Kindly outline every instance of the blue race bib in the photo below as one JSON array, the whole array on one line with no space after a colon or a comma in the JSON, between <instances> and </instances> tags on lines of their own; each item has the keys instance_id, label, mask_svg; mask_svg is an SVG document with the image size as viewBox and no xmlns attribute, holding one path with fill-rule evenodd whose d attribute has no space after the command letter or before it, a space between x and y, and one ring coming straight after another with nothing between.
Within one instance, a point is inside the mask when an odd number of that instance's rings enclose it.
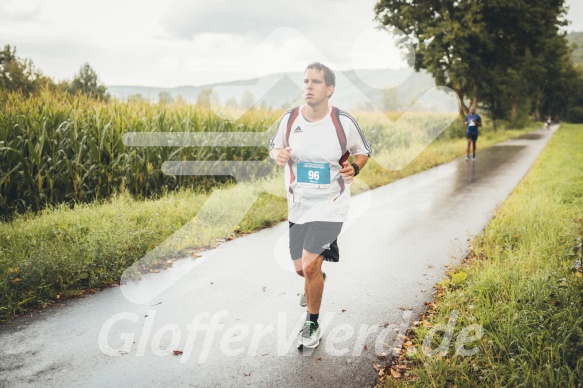
<instances>
[{"instance_id":1,"label":"blue race bib","mask_svg":"<svg viewBox=\"0 0 583 388\"><path fill-rule=\"evenodd\" d=\"M330 184L330 164L326 163L308 162L299 162L297 166L297 184L301 186L306 186L318 188L327 188Z\"/></svg>"}]
</instances>

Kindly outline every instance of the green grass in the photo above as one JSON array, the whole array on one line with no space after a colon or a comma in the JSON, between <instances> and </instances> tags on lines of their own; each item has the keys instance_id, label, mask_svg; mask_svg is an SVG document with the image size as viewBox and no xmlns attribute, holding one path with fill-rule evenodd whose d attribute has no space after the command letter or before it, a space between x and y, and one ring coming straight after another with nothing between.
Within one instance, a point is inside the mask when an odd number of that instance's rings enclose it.
<instances>
[{"instance_id":1,"label":"green grass","mask_svg":"<svg viewBox=\"0 0 583 388\"><path fill-rule=\"evenodd\" d=\"M150 263L149 269L163 267L173 259L216 244L221 241L266 227L286 219L287 211L282 178L279 171L277 175L251 185L239 185L233 190L215 191L212 204L204 217L200 216L190 223L204 203L211 197L208 193L183 190L168 193L158 199L136 200L127 193L114 195L105 201L76 205L73 210L64 205L52 207L38 214L29 213L18 216L11 222L0 223L0 321L6 321L33 308L45 307L56 300L62 300L94 288L100 288L119 282L122 272L153 249L158 250L154 263ZM352 186L354 192L376 187L451 160L465 153L465 140L445 136L431 144L411 164L399 171L387 171L371 160L359 177L366 183ZM486 132L479 142L481 148L520 134L529 129L517 131ZM178 230L182 231L180 239L164 242Z\"/></svg>"},{"instance_id":2,"label":"green grass","mask_svg":"<svg viewBox=\"0 0 583 388\"><path fill-rule=\"evenodd\" d=\"M401 357L401 362L414 361L413 379L406 382L388 381L387 386L403 385L425 387L460 386L518 386L563 387L580 386L583 382L583 272L572 267L582 259L580 247L576 253L574 247L581 244L583 231L583 125L565 125L561 126L526 177L499 209L483 233L473 241L472 255L459 267L451 271L449 278L440 284L438 300L427 313L425 324L417 326L410 335L416 339L416 345ZM484 328L483 336L465 347L480 346L476 355L463 356L456 353L453 342L445 356L427 356L421 345L429 326L448 322L448 318L455 309L459 314L452 343L464 327L474 323ZM434 349L442 339L436 337L433 342Z\"/></svg>"},{"instance_id":3,"label":"green grass","mask_svg":"<svg viewBox=\"0 0 583 388\"><path fill-rule=\"evenodd\" d=\"M0 320L5 321L34 307L45 307L53 301L76 295L85 290L118 283L124 270L155 248L160 252L147 270L163 267L173 258L182 257L201 249L215 246L221 241L268 226L286 217L285 200L270 194L261 194L260 187L276 192L281 181L270 180L253 187L247 184L215 192L219 199L213 202L205 217L198 217L197 222L189 223L208 199L210 195L184 190L170 193L157 200L137 201L127 194L116 195L106 202L80 205L73 210L64 205L33 215L22 216L10 223L0 223ZM229 226L229 218L235 217L239 213L249 213L239 225ZM167 238L184 228L180 241L162 244ZM256 197L257 201L249 211L245 204L252 205Z\"/></svg>"}]
</instances>

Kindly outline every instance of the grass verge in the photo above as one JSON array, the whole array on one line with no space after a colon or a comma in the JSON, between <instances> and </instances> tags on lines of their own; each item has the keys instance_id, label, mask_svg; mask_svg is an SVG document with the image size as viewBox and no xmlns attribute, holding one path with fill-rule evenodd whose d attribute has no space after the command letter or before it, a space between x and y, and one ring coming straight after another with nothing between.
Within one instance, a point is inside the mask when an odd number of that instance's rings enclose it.
<instances>
[{"instance_id":1,"label":"grass verge","mask_svg":"<svg viewBox=\"0 0 583 388\"><path fill-rule=\"evenodd\" d=\"M447 386L539 386L543 387L580 386L583 382L583 283L581 243L583 236L583 150L583 125L563 125L553 137L529 173L499 209L485 231L473 241L472 253L459 267L450 271L447 279L438 285L437 298L429 307L423 319L407 334L413 340L394 362L389 375L409 377L407 381L389 377L384 380L386 386L442 387ZM438 348L447 341L447 337L452 338L448 347ZM448 327L452 330L450 336L443 335Z\"/></svg>"},{"instance_id":2,"label":"grass verge","mask_svg":"<svg viewBox=\"0 0 583 388\"><path fill-rule=\"evenodd\" d=\"M127 195L119 195L100 203L80 204L72 210L64 206L52 208L35 215L25 214L8 223L0 223L0 323L34 308L42 308L60 300L118 283L122 272L153 249L158 249L166 239L180 229L184 232L179 243L165 245L156 256L158 268L170 265L173 259L216 245L222 241L266 227L286 219L287 211L281 175L252 185L239 184L232 190L221 190L210 195L184 190L166 195L157 200L136 201ZM435 141L404 169L394 172L386 171L372 159L359 177L366 184L352 185L353 192L383 185L404 177L449 161L465 153L465 139L444 139ZM485 133L479 140L480 149L529 131L525 129ZM197 222L189 223L209 198L215 199L205 217L197 217ZM241 223L231 216L243 213ZM149 266L150 270L157 271L156 266Z\"/></svg>"}]
</instances>

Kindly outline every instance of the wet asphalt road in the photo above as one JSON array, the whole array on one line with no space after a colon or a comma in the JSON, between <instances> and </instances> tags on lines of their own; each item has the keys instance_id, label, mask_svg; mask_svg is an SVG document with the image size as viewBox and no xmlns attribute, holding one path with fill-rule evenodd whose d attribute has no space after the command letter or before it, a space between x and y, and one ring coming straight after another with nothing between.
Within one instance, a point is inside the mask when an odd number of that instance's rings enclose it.
<instances>
[{"instance_id":1,"label":"wet asphalt road","mask_svg":"<svg viewBox=\"0 0 583 388\"><path fill-rule=\"evenodd\" d=\"M170 270L147 276L141 284L151 286L174 274L188 272L170 288L148 303L136 304L126 300L119 286L0 326L0 386L160 386L165 385L203 387L216 386L299 387L364 387L375 381L376 372L371 365L379 351L389 353L399 331L416 319L431 296L434 285L445 277L446 265L454 264L467 254L470 238L481 232L498 206L524 176L552 134L555 130L540 130L480 152L475 163L460 159L365 193L353 198L351 217L339 239L341 259L339 264L324 263L324 270L328 275L320 318L324 333L320 346L311 354L303 354L296 349L295 342L305 313L298 303L303 280L294 274L287 250L287 223L225 243L215 250L204 253L200 264L194 268L190 259L178 260ZM174 350L182 350L182 355L173 355Z\"/></svg>"}]
</instances>

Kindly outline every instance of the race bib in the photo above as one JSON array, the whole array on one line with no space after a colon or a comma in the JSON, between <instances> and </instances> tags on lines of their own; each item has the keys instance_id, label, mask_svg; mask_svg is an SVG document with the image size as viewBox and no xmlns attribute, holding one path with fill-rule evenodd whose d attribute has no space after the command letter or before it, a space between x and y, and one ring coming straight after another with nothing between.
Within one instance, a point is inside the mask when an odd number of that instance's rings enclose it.
<instances>
[{"instance_id":1,"label":"race bib","mask_svg":"<svg viewBox=\"0 0 583 388\"><path fill-rule=\"evenodd\" d=\"M472 120L474 119L470 120L469 125L470 126L476 126L476 124L474 120Z\"/></svg>"},{"instance_id":2,"label":"race bib","mask_svg":"<svg viewBox=\"0 0 583 388\"><path fill-rule=\"evenodd\" d=\"M308 162L299 162L297 166L297 184L300 186L306 186L318 188L327 188L330 184L330 164L326 163Z\"/></svg>"}]
</instances>

